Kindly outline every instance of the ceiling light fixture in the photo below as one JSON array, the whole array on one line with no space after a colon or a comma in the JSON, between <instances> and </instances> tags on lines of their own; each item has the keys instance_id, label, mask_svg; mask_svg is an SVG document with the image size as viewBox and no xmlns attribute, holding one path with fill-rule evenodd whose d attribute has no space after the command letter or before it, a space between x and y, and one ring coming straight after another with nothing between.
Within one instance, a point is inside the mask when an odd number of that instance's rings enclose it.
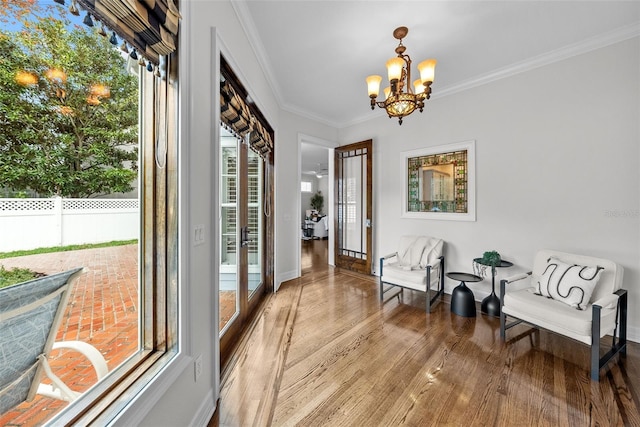
<instances>
[{"instance_id":1,"label":"ceiling light fixture","mask_svg":"<svg viewBox=\"0 0 640 427\"><path fill-rule=\"evenodd\" d=\"M406 47L402 44L402 40L408 33L408 27L398 27L393 31L393 36L400 41L395 50L397 56L387 61L388 77L390 86L384 90L385 101L377 101L382 77L378 75L371 75L366 78L372 111L377 106L385 109L389 117L398 117L401 126L403 117L407 116L417 109L422 113L424 106L424 100L430 98L432 84L434 79L436 59L427 59L419 64L420 79L415 80L413 89L410 84L411 80L411 57L405 54Z\"/></svg>"}]
</instances>

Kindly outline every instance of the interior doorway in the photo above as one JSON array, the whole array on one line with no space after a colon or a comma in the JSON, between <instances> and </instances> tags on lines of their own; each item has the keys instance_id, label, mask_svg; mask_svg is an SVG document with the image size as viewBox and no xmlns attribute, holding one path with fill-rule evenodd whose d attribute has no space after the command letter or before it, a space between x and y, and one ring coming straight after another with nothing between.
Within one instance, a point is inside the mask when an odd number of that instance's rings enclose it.
<instances>
[{"instance_id":1,"label":"interior doorway","mask_svg":"<svg viewBox=\"0 0 640 427\"><path fill-rule=\"evenodd\" d=\"M299 215L300 253L298 259L299 273L302 274L302 269L312 267L308 264L328 264L333 265L333 226L334 216L331 208L333 201L333 149L335 145L329 142L309 137L301 137L299 141L300 155L300 170Z\"/></svg>"}]
</instances>

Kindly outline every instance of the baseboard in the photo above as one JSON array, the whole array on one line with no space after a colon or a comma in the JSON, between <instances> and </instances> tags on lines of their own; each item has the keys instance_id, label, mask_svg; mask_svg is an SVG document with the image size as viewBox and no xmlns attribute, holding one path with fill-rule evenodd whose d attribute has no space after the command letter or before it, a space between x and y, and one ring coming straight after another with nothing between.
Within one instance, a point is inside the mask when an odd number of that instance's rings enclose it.
<instances>
[{"instance_id":1,"label":"baseboard","mask_svg":"<svg viewBox=\"0 0 640 427\"><path fill-rule=\"evenodd\" d=\"M194 416L188 426L207 426L212 418L214 414L217 407L217 403L213 396L213 390L209 390L209 391L201 403L199 407Z\"/></svg>"},{"instance_id":2,"label":"baseboard","mask_svg":"<svg viewBox=\"0 0 640 427\"><path fill-rule=\"evenodd\" d=\"M286 281L295 279L299 277L298 272L295 270L290 270L292 271L285 272L278 275L276 281L276 285L275 289L277 290L283 282L287 282Z\"/></svg>"}]
</instances>

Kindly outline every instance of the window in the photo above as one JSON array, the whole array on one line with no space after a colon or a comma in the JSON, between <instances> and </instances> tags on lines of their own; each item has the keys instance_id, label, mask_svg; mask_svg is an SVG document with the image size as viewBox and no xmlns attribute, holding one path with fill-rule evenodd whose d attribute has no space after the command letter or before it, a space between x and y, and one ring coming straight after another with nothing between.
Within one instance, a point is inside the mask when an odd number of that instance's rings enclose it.
<instances>
[{"instance_id":1,"label":"window","mask_svg":"<svg viewBox=\"0 0 640 427\"><path fill-rule=\"evenodd\" d=\"M312 183L307 181L301 181L301 191L304 192L312 192Z\"/></svg>"},{"instance_id":2,"label":"window","mask_svg":"<svg viewBox=\"0 0 640 427\"><path fill-rule=\"evenodd\" d=\"M17 425L38 415L39 422L50 421L56 424L104 424L156 373L177 353L177 204L176 67L167 53L157 54L120 38L120 26L107 15L99 16L80 0L71 4L72 8L87 7L77 18L60 4L26 1L2 2L0 40L0 121L3 125L0 135L0 163L5 161L14 179L1 178L0 197L28 196L41 201L49 201L51 196L60 196L49 203L33 203L41 209L60 210L66 230L86 224L94 235L104 231L122 232L123 211L133 223L134 235L127 239L126 266L106 256L108 269L103 272L92 269L78 280L58 337L65 340L73 339L94 345L106 360L110 373L99 382L83 370L87 361L72 352L52 353L51 364L54 370L64 368L65 373L58 376L72 388L84 393L72 403L41 397L0 415L0 424ZM106 275L112 275L116 288L113 296L95 283L111 280ZM110 209L101 219L87 220L104 206ZM78 236L65 236L53 245L40 239L40 246L55 246ZM83 259L72 254L70 262L83 263ZM66 376L67 372L81 372L80 377ZM39 263L31 265L37 273Z\"/></svg>"}]
</instances>

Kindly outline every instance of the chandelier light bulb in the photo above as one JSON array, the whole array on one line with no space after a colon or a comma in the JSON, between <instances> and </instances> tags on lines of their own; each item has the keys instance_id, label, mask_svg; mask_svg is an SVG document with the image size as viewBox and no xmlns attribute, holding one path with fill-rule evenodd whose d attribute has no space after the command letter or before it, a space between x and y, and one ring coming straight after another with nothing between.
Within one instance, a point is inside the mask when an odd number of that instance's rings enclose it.
<instances>
[{"instance_id":1,"label":"chandelier light bulb","mask_svg":"<svg viewBox=\"0 0 640 427\"><path fill-rule=\"evenodd\" d=\"M15 77L15 81L22 86L35 86L38 82L37 74L22 70L17 72Z\"/></svg>"},{"instance_id":2,"label":"chandelier light bulb","mask_svg":"<svg viewBox=\"0 0 640 427\"><path fill-rule=\"evenodd\" d=\"M423 84L427 82L434 82L435 68L437 61L434 59L429 59L422 62L418 65L418 71L419 69L421 79Z\"/></svg>"},{"instance_id":3,"label":"chandelier light bulb","mask_svg":"<svg viewBox=\"0 0 640 427\"><path fill-rule=\"evenodd\" d=\"M371 75L366 78L366 82L368 87L368 92L370 97L375 99L378 96L382 79L382 77L378 75Z\"/></svg>"},{"instance_id":4,"label":"chandelier light bulb","mask_svg":"<svg viewBox=\"0 0 640 427\"><path fill-rule=\"evenodd\" d=\"M66 83L67 77L66 73L60 69L50 68L45 73L45 75L50 81L58 83Z\"/></svg>"},{"instance_id":5,"label":"chandelier light bulb","mask_svg":"<svg viewBox=\"0 0 640 427\"><path fill-rule=\"evenodd\" d=\"M404 65L404 60L399 57L395 57L388 60L386 64L388 72L388 76L389 82L399 81L402 76L402 72Z\"/></svg>"}]
</instances>

